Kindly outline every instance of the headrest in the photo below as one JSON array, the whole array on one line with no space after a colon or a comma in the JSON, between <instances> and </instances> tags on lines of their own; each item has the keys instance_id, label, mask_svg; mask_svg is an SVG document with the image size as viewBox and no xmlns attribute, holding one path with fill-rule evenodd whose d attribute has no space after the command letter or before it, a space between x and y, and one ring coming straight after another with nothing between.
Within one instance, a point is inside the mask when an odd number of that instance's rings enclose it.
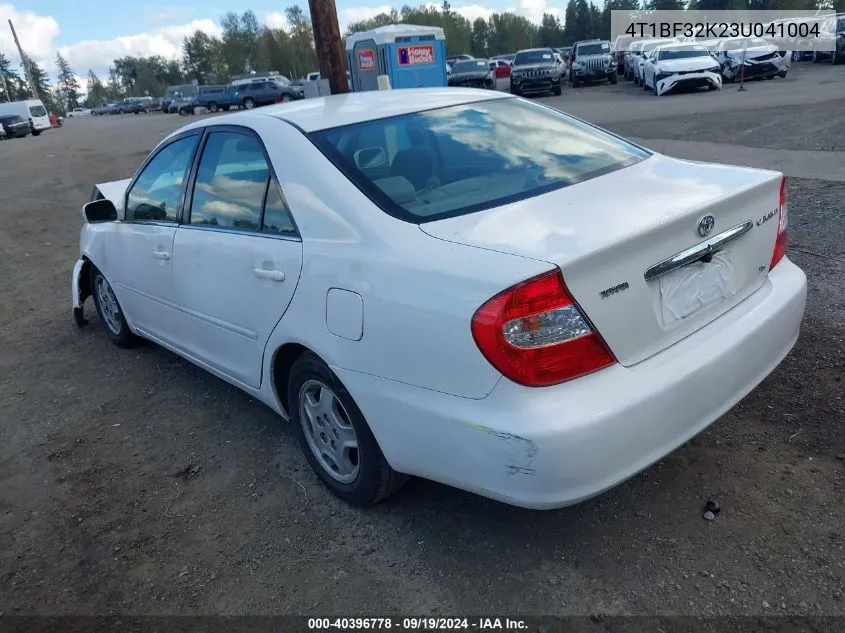
<instances>
[{"instance_id":1,"label":"headrest","mask_svg":"<svg viewBox=\"0 0 845 633\"><path fill-rule=\"evenodd\" d=\"M374 181L374 184L378 187L397 204L404 204L413 201L416 197L416 192L414 187L408 179L400 176L393 176L380 179Z\"/></svg>"}]
</instances>

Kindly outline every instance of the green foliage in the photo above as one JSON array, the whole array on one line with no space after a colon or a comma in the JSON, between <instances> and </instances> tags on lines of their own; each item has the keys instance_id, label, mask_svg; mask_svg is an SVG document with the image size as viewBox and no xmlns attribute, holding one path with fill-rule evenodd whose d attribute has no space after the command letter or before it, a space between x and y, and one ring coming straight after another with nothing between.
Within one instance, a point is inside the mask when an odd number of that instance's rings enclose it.
<instances>
[{"instance_id":1,"label":"green foliage","mask_svg":"<svg viewBox=\"0 0 845 633\"><path fill-rule=\"evenodd\" d=\"M80 88L79 83L74 72L65 58L58 52L56 58L56 65L58 70L58 74L55 95L59 113L63 115L74 108L78 106L80 97Z\"/></svg>"},{"instance_id":2,"label":"green foliage","mask_svg":"<svg viewBox=\"0 0 845 633\"><path fill-rule=\"evenodd\" d=\"M236 75L273 70L293 78L303 77L306 73L319 70L309 15L299 6L290 6L284 11L289 26L283 30L262 26L252 11L228 12L220 18L221 36L216 37L200 31L194 32L183 41L181 60L166 60L159 56L145 58L128 56L114 61L106 83L89 72L87 105L95 105L124 96L162 95L167 86L192 81L208 84L224 84ZM548 12L538 25L513 12L492 13L488 19L479 18L471 22L462 16L445 0L440 6L429 4L391 9L370 19L350 24L346 34L401 23L442 27L445 33L448 54L468 53L481 57L515 52L521 49L539 46L555 47L569 45L578 40L609 37L612 10L638 10L641 6L640 0L604 0L601 8L589 0L567 0L563 20ZM648 0L642 3L643 8L667 10L684 8L688 5L704 9L803 9L816 7L845 9L845 0ZM0 74L10 86L10 92L15 96L24 83L0 54ZM68 87L60 67L58 87L63 100L71 104L73 89ZM46 95L51 93L48 81L41 89ZM0 95L5 90L0 80Z\"/></svg>"}]
</instances>

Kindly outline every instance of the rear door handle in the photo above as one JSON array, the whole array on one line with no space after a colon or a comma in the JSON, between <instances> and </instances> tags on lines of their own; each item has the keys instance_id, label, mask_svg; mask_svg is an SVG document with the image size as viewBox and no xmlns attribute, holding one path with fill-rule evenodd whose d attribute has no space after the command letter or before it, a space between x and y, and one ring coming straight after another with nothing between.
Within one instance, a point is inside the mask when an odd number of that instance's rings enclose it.
<instances>
[{"instance_id":1,"label":"rear door handle","mask_svg":"<svg viewBox=\"0 0 845 633\"><path fill-rule=\"evenodd\" d=\"M170 255L168 252L162 251L154 251L153 253L156 258L162 260L168 260L170 259Z\"/></svg>"},{"instance_id":2,"label":"rear door handle","mask_svg":"<svg viewBox=\"0 0 845 633\"><path fill-rule=\"evenodd\" d=\"M254 272L255 276L260 278L267 279L278 282L283 282L285 279L285 275L283 271L274 270L270 270L262 268L254 268Z\"/></svg>"}]
</instances>

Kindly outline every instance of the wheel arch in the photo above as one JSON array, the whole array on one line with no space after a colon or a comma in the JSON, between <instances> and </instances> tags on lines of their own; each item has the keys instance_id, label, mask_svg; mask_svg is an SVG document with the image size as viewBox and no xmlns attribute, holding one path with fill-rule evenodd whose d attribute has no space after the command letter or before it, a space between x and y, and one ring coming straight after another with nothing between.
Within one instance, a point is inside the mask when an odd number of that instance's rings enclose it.
<instances>
[{"instance_id":1,"label":"wheel arch","mask_svg":"<svg viewBox=\"0 0 845 633\"><path fill-rule=\"evenodd\" d=\"M290 417L290 413L287 390L287 386L291 370L297 359L306 352L311 352L322 358L319 353L298 342L287 342L278 347L273 354L270 366L270 383L276 400L284 415Z\"/></svg>"}]
</instances>

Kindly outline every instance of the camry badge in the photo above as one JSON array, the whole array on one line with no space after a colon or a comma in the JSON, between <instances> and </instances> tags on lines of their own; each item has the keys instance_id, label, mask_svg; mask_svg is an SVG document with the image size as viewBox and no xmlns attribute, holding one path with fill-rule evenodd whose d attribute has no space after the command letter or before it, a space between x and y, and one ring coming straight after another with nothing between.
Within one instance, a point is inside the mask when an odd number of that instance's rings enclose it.
<instances>
[{"instance_id":1,"label":"camry badge","mask_svg":"<svg viewBox=\"0 0 845 633\"><path fill-rule=\"evenodd\" d=\"M699 220L698 227L698 233L703 237L705 237L711 233L715 225L715 218L711 215L707 215Z\"/></svg>"},{"instance_id":2,"label":"camry badge","mask_svg":"<svg viewBox=\"0 0 845 633\"><path fill-rule=\"evenodd\" d=\"M778 213L778 209L774 209L759 218L756 222L758 226L766 222L772 218Z\"/></svg>"}]
</instances>

